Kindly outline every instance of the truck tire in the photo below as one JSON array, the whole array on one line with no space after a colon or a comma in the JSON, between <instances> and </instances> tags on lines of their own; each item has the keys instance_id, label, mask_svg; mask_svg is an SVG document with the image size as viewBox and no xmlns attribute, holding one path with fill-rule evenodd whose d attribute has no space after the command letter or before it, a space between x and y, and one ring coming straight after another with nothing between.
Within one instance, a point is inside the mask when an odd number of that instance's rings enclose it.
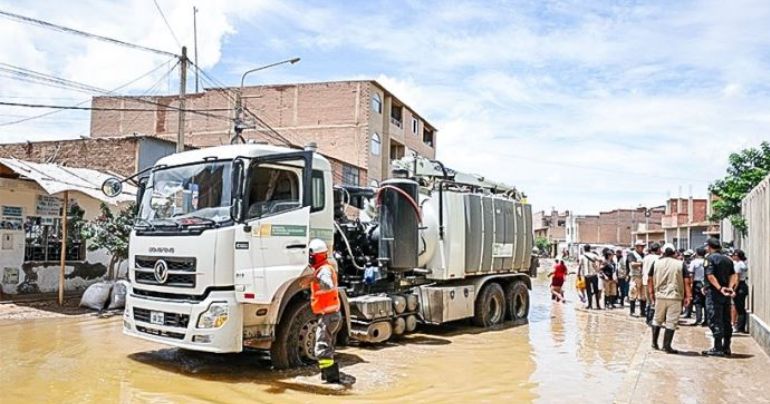
<instances>
[{"instance_id":1,"label":"truck tire","mask_svg":"<svg viewBox=\"0 0 770 404\"><path fill-rule=\"evenodd\" d=\"M505 293L506 306L509 319L515 322L520 321L524 321L527 319L529 310L529 292L527 287L522 281L514 281L506 286Z\"/></svg>"},{"instance_id":2,"label":"truck tire","mask_svg":"<svg viewBox=\"0 0 770 404\"><path fill-rule=\"evenodd\" d=\"M497 282L489 282L483 287L481 292L477 297L474 306L474 313L473 322L476 326L487 327L502 323L505 319L506 311L506 299L502 288Z\"/></svg>"},{"instance_id":3,"label":"truck tire","mask_svg":"<svg viewBox=\"0 0 770 404\"><path fill-rule=\"evenodd\" d=\"M314 348L315 342L315 332L317 325L317 317L312 313L309 303L303 299L291 304L286 310L277 327L275 339L271 346L271 359L274 369L289 369L309 365L315 362Z\"/></svg>"}]
</instances>

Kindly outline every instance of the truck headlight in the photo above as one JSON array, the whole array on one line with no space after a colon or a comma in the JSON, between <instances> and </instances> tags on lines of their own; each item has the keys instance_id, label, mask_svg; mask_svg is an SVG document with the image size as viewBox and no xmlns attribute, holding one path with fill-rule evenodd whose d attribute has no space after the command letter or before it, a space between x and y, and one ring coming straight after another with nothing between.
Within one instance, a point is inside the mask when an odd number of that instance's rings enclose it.
<instances>
[{"instance_id":1,"label":"truck headlight","mask_svg":"<svg viewBox=\"0 0 770 404\"><path fill-rule=\"evenodd\" d=\"M229 306L225 303L212 303L206 311L200 314L197 324L197 328L205 329L218 328L224 325L228 319L229 313Z\"/></svg>"}]
</instances>

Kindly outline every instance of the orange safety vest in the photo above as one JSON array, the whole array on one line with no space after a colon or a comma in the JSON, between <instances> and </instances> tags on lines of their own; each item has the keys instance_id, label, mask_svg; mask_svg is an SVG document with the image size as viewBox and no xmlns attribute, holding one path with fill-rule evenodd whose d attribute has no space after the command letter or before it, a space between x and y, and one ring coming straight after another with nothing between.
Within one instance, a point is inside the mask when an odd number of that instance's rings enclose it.
<instances>
[{"instance_id":1,"label":"orange safety vest","mask_svg":"<svg viewBox=\"0 0 770 404\"><path fill-rule=\"evenodd\" d=\"M327 263L314 270L314 276L310 286L311 288L311 308L313 313L321 315L335 313L340 310L340 306L339 293L337 289L337 274L333 267ZM327 267L331 270L334 288L327 290L322 290L317 275L322 268Z\"/></svg>"}]
</instances>

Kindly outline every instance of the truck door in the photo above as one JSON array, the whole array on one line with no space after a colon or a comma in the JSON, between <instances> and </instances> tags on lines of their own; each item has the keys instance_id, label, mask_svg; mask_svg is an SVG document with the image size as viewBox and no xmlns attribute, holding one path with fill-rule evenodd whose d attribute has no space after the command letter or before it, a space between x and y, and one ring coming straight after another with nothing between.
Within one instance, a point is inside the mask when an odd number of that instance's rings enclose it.
<instances>
[{"instance_id":1,"label":"truck door","mask_svg":"<svg viewBox=\"0 0 770 404\"><path fill-rule=\"evenodd\" d=\"M268 304L283 283L298 278L308 265L308 256L311 192L312 152L297 152L272 155L254 159L249 163L243 184L242 201L239 224L235 234L234 279L236 297L239 302Z\"/></svg>"}]
</instances>

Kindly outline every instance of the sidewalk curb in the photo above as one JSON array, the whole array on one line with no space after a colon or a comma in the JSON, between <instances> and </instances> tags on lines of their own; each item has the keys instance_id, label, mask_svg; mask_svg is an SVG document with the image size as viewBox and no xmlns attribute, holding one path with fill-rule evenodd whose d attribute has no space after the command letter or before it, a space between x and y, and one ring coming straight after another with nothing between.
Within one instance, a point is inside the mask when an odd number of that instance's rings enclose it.
<instances>
[{"instance_id":1,"label":"sidewalk curb","mask_svg":"<svg viewBox=\"0 0 770 404\"><path fill-rule=\"evenodd\" d=\"M649 352L646 347L648 342L646 338L643 338L639 344L629 365L629 370L623 380L621 389L620 390L613 401L615 403L631 404L633 401L639 379L643 371Z\"/></svg>"}]
</instances>

